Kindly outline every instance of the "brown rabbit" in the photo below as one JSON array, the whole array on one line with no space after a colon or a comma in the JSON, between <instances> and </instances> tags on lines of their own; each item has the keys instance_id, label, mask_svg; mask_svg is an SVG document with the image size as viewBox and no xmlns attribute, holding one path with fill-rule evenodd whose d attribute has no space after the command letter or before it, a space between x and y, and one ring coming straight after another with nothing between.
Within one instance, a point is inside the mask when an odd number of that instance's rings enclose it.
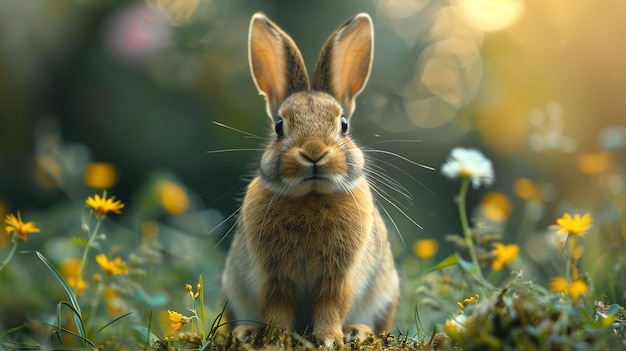
<instances>
[{"instance_id":1,"label":"brown rabbit","mask_svg":"<svg viewBox=\"0 0 626 351\"><path fill-rule=\"evenodd\" d=\"M292 39L261 12L252 16L249 32L249 57L251 72L258 90L266 99L267 111L275 130L261 159L259 175L250 182L243 200L237 230L228 255L222 278L223 294L228 301L226 317L237 325L249 325L253 321L271 323L276 327L302 332L308 329L319 343L328 346L343 344L346 325L346 340L356 335L364 337L373 331L391 331L399 293L399 280L392 255L385 225L376 206L364 168L364 155L347 133L356 97L364 87L369 75L373 53L373 24L368 14L359 14L340 26L323 45L310 85L302 56Z\"/></svg>"}]
</instances>

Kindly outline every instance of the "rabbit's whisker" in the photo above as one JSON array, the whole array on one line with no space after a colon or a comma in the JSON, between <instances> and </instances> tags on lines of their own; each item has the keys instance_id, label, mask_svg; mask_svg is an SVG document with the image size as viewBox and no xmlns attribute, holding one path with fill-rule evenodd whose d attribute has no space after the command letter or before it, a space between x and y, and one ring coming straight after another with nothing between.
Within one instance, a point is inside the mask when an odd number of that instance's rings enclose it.
<instances>
[{"instance_id":1,"label":"rabbit's whisker","mask_svg":"<svg viewBox=\"0 0 626 351\"><path fill-rule=\"evenodd\" d=\"M423 229L423 227L414 220L402 209L396 204L388 198L384 196L380 189L376 186L372 186L372 190L380 196L386 202L393 207L399 212L403 215L412 223L416 226L421 229Z\"/></svg>"},{"instance_id":2,"label":"rabbit's whisker","mask_svg":"<svg viewBox=\"0 0 626 351\"><path fill-rule=\"evenodd\" d=\"M216 229L220 227L227 222L236 215L240 211L241 207L239 207L223 220L221 222L214 226L214 228L210 230L207 234L207 235L211 235Z\"/></svg>"},{"instance_id":3,"label":"rabbit's whisker","mask_svg":"<svg viewBox=\"0 0 626 351\"><path fill-rule=\"evenodd\" d=\"M372 153L379 153L396 157L406 162L423 168L429 170L435 170L435 168L430 166L425 165L411 160L405 157L393 152L379 149L363 148L362 150L365 154L365 152Z\"/></svg>"},{"instance_id":4,"label":"rabbit's whisker","mask_svg":"<svg viewBox=\"0 0 626 351\"><path fill-rule=\"evenodd\" d=\"M204 151L208 154L225 153L231 152L250 151L264 151L264 149L260 148L256 149L250 148L244 148L242 149L226 149L216 150L212 150Z\"/></svg>"},{"instance_id":5,"label":"rabbit's whisker","mask_svg":"<svg viewBox=\"0 0 626 351\"><path fill-rule=\"evenodd\" d=\"M436 195L433 191L420 181L404 170L396 165L379 158L375 157L370 158L377 161L375 162L379 162L384 164L395 169L403 174L418 184L423 188L428 191L433 195ZM376 166L382 169L384 169L382 167L378 166Z\"/></svg>"},{"instance_id":6,"label":"rabbit's whisker","mask_svg":"<svg viewBox=\"0 0 626 351\"><path fill-rule=\"evenodd\" d=\"M404 209L402 210L408 211L409 209L407 205L402 203L396 199L383 188L379 185L373 181L370 181L370 186L374 188L380 192L380 194L386 197L390 200L393 200L396 205L396 206L401 207Z\"/></svg>"},{"instance_id":7,"label":"rabbit's whisker","mask_svg":"<svg viewBox=\"0 0 626 351\"><path fill-rule=\"evenodd\" d=\"M220 239L216 244L215 247L218 247L232 231L236 228L238 224L241 219L241 217L237 217L236 221L234 222L226 232ZM218 226L225 222L229 219L231 218L240 211L241 207L238 208L238 209L231 214L228 218L218 225Z\"/></svg>"},{"instance_id":8,"label":"rabbit's whisker","mask_svg":"<svg viewBox=\"0 0 626 351\"><path fill-rule=\"evenodd\" d=\"M370 144L364 145L364 147L371 147L375 145L378 145L392 143L420 143L424 142L422 140L404 139L398 139L394 140L384 140L375 142Z\"/></svg>"},{"instance_id":9,"label":"rabbit's whisker","mask_svg":"<svg viewBox=\"0 0 626 351\"><path fill-rule=\"evenodd\" d=\"M395 192L402 196L412 204L412 196L408 190L397 181L390 176L386 174L384 169L376 165L372 165L372 167L376 167L380 170L368 169L366 170L368 174L374 177L383 185L389 188Z\"/></svg>"},{"instance_id":10,"label":"rabbit's whisker","mask_svg":"<svg viewBox=\"0 0 626 351\"><path fill-rule=\"evenodd\" d=\"M221 122L213 121L212 122L212 123L218 126L234 131L241 133L247 136L248 137L259 139L263 139L262 140L266 139L266 138L247 132L241 130L227 125Z\"/></svg>"},{"instance_id":11,"label":"rabbit's whisker","mask_svg":"<svg viewBox=\"0 0 626 351\"><path fill-rule=\"evenodd\" d=\"M381 205L379 201L375 201L379 204L380 204L379 208L381 208L385 214L389 219L391 223L399 237L404 247L406 247L406 243L403 237L401 232L398 227L395 221L384 206ZM382 242L382 238L381 236L380 241L381 245L380 246L381 255L380 256L382 261L382 254L383 256L382 247L383 247Z\"/></svg>"}]
</instances>

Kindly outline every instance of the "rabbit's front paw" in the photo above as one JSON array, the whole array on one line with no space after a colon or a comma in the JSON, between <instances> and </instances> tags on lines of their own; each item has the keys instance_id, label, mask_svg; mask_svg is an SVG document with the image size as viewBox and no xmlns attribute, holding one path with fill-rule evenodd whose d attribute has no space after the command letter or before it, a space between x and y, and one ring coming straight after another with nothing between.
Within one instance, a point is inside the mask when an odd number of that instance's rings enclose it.
<instances>
[{"instance_id":1,"label":"rabbit's front paw","mask_svg":"<svg viewBox=\"0 0 626 351\"><path fill-rule=\"evenodd\" d=\"M344 342L349 343L357 339L357 338L362 341L366 340L369 336L373 334L372 329L368 326L364 324L352 324L344 328Z\"/></svg>"},{"instance_id":2,"label":"rabbit's front paw","mask_svg":"<svg viewBox=\"0 0 626 351\"><path fill-rule=\"evenodd\" d=\"M318 345L328 348L332 348L339 347L344 345L343 340L343 333L339 330L340 331L335 331L319 332L313 335L314 339Z\"/></svg>"}]
</instances>

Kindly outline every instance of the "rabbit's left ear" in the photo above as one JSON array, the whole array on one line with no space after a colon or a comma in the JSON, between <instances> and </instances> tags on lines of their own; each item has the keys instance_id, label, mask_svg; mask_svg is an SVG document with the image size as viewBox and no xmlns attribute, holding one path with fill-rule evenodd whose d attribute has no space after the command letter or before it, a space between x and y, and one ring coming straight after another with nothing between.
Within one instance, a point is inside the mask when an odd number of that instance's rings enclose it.
<instances>
[{"instance_id":1,"label":"rabbit's left ear","mask_svg":"<svg viewBox=\"0 0 626 351\"><path fill-rule=\"evenodd\" d=\"M330 93L342 106L346 117L350 116L354 109L354 101L356 97L363 89L369 77L373 54L373 25L370 16L365 13L360 13L339 27L328 39L322 49L313 74L313 89Z\"/></svg>"}]
</instances>

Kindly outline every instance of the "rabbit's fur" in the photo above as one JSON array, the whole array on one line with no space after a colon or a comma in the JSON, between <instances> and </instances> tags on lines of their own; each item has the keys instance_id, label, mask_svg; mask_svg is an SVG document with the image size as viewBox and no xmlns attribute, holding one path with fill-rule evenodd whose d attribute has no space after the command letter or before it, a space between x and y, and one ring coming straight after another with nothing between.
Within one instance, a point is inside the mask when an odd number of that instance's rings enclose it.
<instances>
[{"instance_id":1,"label":"rabbit's fur","mask_svg":"<svg viewBox=\"0 0 626 351\"><path fill-rule=\"evenodd\" d=\"M391 331L399 293L399 280L387 236L387 230L375 203L366 175L364 155L347 133L355 98L363 88L369 76L373 52L373 26L368 14L358 14L338 28L325 43L314 71L311 89L302 55L291 38L263 14L257 13L251 19L249 35L249 60L254 81L260 93L266 97L267 112L276 129L260 161L260 173L249 184L242 204L237 230L228 255L222 280L224 298L228 301L225 314L232 323L242 326L264 321L285 330L309 331L317 341L326 346L342 345L346 326L346 338L356 335L363 337L373 331Z\"/></svg>"}]
</instances>

